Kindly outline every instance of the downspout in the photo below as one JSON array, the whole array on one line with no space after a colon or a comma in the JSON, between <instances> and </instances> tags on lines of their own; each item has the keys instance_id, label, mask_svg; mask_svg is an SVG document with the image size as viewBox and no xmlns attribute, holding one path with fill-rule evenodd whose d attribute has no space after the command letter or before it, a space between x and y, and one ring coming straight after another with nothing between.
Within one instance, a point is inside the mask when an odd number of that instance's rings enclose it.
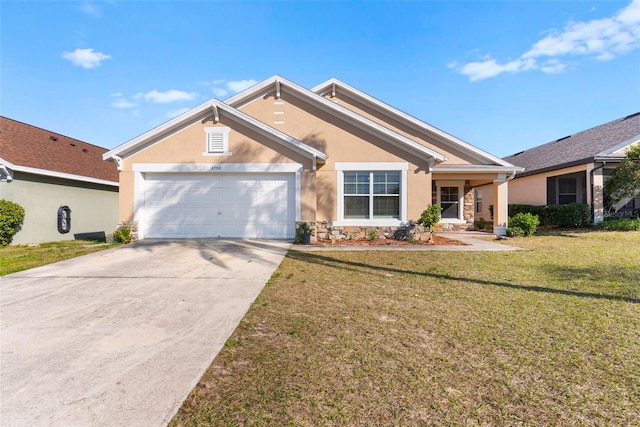
<instances>
[{"instance_id":1,"label":"downspout","mask_svg":"<svg viewBox=\"0 0 640 427\"><path fill-rule=\"evenodd\" d=\"M595 168L593 168L590 172L590 193L591 197L590 210L592 221L594 221L595 209L594 196L595 198L594 186L593 182L594 176L594 172L597 170L602 169L606 166L606 161L601 161L602 163L601 165ZM604 199L604 187L603 189L603 199ZM604 200L603 200L603 204L604 204Z\"/></svg>"}]
</instances>

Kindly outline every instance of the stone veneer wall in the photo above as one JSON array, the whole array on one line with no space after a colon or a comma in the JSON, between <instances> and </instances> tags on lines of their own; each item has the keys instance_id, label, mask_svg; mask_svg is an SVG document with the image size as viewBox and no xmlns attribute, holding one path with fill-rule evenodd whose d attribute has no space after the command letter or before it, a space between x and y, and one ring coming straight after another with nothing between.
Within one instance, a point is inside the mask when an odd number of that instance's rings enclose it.
<instances>
[{"instance_id":1,"label":"stone veneer wall","mask_svg":"<svg viewBox=\"0 0 640 427\"><path fill-rule=\"evenodd\" d=\"M320 221L318 222L306 222L313 230L311 237L311 242L326 241L354 240L371 238L373 236L378 239L392 239L413 241L420 240L427 240L429 236L425 228L412 222L409 222L398 227L390 227L344 226L334 226L328 221ZM296 230L300 225L304 222L296 222Z\"/></svg>"},{"instance_id":2,"label":"stone veneer wall","mask_svg":"<svg viewBox=\"0 0 640 427\"><path fill-rule=\"evenodd\" d=\"M138 221L133 220L131 221L120 221L118 224L118 228L125 226L127 226L131 228L132 241L137 241L138 239Z\"/></svg>"}]
</instances>

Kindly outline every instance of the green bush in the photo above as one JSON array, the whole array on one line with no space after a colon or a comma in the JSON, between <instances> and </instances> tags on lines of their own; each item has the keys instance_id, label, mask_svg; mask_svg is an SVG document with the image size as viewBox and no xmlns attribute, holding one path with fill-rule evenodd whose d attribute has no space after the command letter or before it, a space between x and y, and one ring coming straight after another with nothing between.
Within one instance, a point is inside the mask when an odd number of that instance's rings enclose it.
<instances>
[{"instance_id":1,"label":"green bush","mask_svg":"<svg viewBox=\"0 0 640 427\"><path fill-rule=\"evenodd\" d=\"M429 235L429 242L433 242L433 225L437 224L440 221L441 217L440 215L441 209L440 205L436 204L432 204L427 207L421 214L420 218L417 220L417 224L421 225L427 228Z\"/></svg>"},{"instance_id":2,"label":"green bush","mask_svg":"<svg viewBox=\"0 0 640 427\"><path fill-rule=\"evenodd\" d=\"M11 242L15 234L19 231L25 216L25 211L19 204L6 200L0 200L0 247L8 246Z\"/></svg>"},{"instance_id":3,"label":"green bush","mask_svg":"<svg viewBox=\"0 0 640 427\"><path fill-rule=\"evenodd\" d=\"M522 230L523 236L530 236L534 234L540 222L538 216L530 213L519 213L509 219L509 224L510 228Z\"/></svg>"},{"instance_id":4,"label":"green bush","mask_svg":"<svg viewBox=\"0 0 640 427\"><path fill-rule=\"evenodd\" d=\"M508 227L507 230L507 235L511 237L521 237L525 235L523 230L521 228L517 227Z\"/></svg>"},{"instance_id":5,"label":"green bush","mask_svg":"<svg viewBox=\"0 0 640 427\"><path fill-rule=\"evenodd\" d=\"M604 221L596 226L597 229L609 231L640 231L640 218L633 219L627 218L606 218Z\"/></svg>"},{"instance_id":6,"label":"green bush","mask_svg":"<svg viewBox=\"0 0 640 427\"><path fill-rule=\"evenodd\" d=\"M591 222L590 208L589 205L583 204L572 203L572 204L546 206L549 218L550 225L558 227L566 227L575 228L588 226Z\"/></svg>"},{"instance_id":7,"label":"green bush","mask_svg":"<svg viewBox=\"0 0 640 427\"><path fill-rule=\"evenodd\" d=\"M132 232L130 227L128 226L121 226L114 232L113 236L115 241L123 244L127 244L131 242L132 240Z\"/></svg>"}]
</instances>

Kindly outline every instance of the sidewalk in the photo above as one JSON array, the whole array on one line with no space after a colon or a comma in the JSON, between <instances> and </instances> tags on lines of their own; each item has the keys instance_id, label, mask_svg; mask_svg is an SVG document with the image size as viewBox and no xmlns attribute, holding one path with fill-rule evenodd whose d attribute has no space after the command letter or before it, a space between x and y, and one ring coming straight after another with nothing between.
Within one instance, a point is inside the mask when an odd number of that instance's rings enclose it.
<instances>
[{"instance_id":1,"label":"sidewalk","mask_svg":"<svg viewBox=\"0 0 640 427\"><path fill-rule=\"evenodd\" d=\"M476 237L496 237L491 234L487 233L471 231L460 231L458 232L438 232L436 235L465 243L467 245L425 245L421 244L395 245L369 245L365 244L357 245L342 245L338 244L316 245L292 245L291 250L308 252L325 251L447 251L462 252L485 251L513 251L522 249L495 241L482 240Z\"/></svg>"}]
</instances>

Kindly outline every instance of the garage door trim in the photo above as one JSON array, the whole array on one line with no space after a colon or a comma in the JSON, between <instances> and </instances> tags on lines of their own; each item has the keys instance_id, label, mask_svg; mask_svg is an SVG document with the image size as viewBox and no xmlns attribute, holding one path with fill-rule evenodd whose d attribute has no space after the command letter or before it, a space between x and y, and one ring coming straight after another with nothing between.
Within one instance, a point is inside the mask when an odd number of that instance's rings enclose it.
<instances>
[{"instance_id":1,"label":"garage door trim","mask_svg":"<svg viewBox=\"0 0 640 427\"><path fill-rule=\"evenodd\" d=\"M272 173L276 174L289 173L294 174L294 187L295 221L300 221L301 215L301 181L302 165L298 163L198 163L194 164L150 163L139 163L131 165L134 172L134 219L138 225L138 239L145 239L145 218L144 209L145 173L161 172L166 173L212 173L216 174L235 173Z\"/></svg>"}]
</instances>

